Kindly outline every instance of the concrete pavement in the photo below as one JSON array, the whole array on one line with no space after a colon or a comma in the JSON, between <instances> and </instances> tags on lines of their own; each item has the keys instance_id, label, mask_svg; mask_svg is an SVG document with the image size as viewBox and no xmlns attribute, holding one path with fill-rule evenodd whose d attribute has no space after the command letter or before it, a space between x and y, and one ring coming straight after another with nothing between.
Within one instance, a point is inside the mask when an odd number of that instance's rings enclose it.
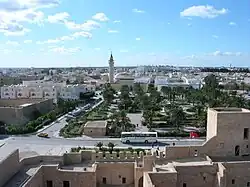
<instances>
[{"instance_id":1,"label":"concrete pavement","mask_svg":"<svg viewBox=\"0 0 250 187\"><path fill-rule=\"evenodd\" d=\"M59 155L65 153L66 151L69 152L72 147L79 147L77 146L88 148L94 148L97 143L102 142L105 146L110 142L114 143L116 148L126 148L130 147L134 148L151 149L153 145L149 144L125 144L121 142L119 138L93 138L81 140L77 139L49 138L40 138L31 134L30 136L14 136L1 140L4 144L0 149L0 155L6 155L16 149L19 149L20 153L20 158L36 155ZM174 138L170 139L158 139L159 143L159 148L163 150L165 146L171 146L174 142L176 146L181 146L200 145L204 143L204 139L181 139Z\"/></svg>"}]
</instances>

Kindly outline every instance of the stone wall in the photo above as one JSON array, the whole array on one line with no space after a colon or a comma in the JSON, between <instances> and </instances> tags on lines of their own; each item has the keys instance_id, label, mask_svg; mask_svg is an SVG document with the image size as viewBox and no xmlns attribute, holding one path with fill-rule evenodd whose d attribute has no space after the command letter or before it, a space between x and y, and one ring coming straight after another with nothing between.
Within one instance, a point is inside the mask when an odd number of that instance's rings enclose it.
<instances>
[{"instance_id":1,"label":"stone wall","mask_svg":"<svg viewBox=\"0 0 250 187\"><path fill-rule=\"evenodd\" d=\"M186 166L182 165L183 166L175 166L175 168L178 174L178 180L177 182L179 186L183 186L184 183L186 183L186 186L199 187L213 187L215 183L217 173L216 166L210 165L193 165L195 166L190 165Z\"/></svg>"},{"instance_id":2,"label":"stone wall","mask_svg":"<svg viewBox=\"0 0 250 187\"><path fill-rule=\"evenodd\" d=\"M249 170L250 166L250 161L248 161L243 162L231 162L223 163L223 165L225 168L226 169L225 172L226 185L224 186L231 187L237 187L250 186L250 174Z\"/></svg>"},{"instance_id":3,"label":"stone wall","mask_svg":"<svg viewBox=\"0 0 250 187\"><path fill-rule=\"evenodd\" d=\"M152 182L152 185L150 186L157 187L174 187L178 186L177 184L177 173L175 172L162 172L156 173L152 172L148 172L148 175ZM180 185L179 186L183 186L181 185ZM194 187L193 185L192 187Z\"/></svg>"},{"instance_id":4,"label":"stone wall","mask_svg":"<svg viewBox=\"0 0 250 187\"><path fill-rule=\"evenodd\" d=\"M98 164L97 162L96 174L97 174L96 178L98 186L103 187L101 186L105 186L105 184L103 182L104 179L102 178L106 178L106 185L121 185L132 186L134 185L134 163L130 162L115 162L111 163L99 162Z\"/></svg>"},{"instance_id":5,"label":"stone wall","mask_svg":"<svg viewBox=\"0 0 250 187\"><path fill-rule=\"evenodd\" d=\"M29 99L11 100L6 100L8 99L1 100L0 98L0 102L2 102L2 104L0 108L0 121L1 121L7 124L12 124L21 125L25 124L29 121L34 119L34 112L40 112L38 113L43 114L47 113L53 109L53 100L50 99L46 100L33 100ZM26 100L28 101L26 103L33 103L33 104L25 106L19 107L20 103L25 103ZM17 102L16 104L14 103ZM16 107L11 107L14 106Z\"/></svg>"},{"instance_id":6,"label":"stone wall","mask_svg":"<svg viewBox=\"0 0 250 187\"><path fill-rule=\"evenodd\" d=\"M19 162L19 154L18 150L16 150L13 152L7 157L1 161L0 162L0 186L2 186L13 176L18 172L21 166Z\"/></svg>"},{"instance_id":7,"label":"stone wall","mask_svg":"<svg viewBox=\"0 0 250 187\"><path fill-rule=\"evenodd\" d=\"M70 186L74 187L75 186L94 187L96 187L96 173L94 172L90 172L86 171L82 172L83 171L66 170L58 169L57 167L53 166L44 166L43 168L44 174L43 172L44 180L44 186L46 186L46 181L49 180L53 181L53 187L59 187L63 186L63 181L68 181L70 182ZM36 187L38 186L33 186Z\"/></svg>"},{"instance_id":8,"label":"stone wall","mask_svg":"<svg viewBox=\"0 0 250 187\"><path fill-rule=\"evenodd\" d=\"M43 170L43 166L41 166L35 174L22 186L25 187L42 187L47 185L44 185L44 179L43 175L44 171Z\"/></svg>"}]
</instances>

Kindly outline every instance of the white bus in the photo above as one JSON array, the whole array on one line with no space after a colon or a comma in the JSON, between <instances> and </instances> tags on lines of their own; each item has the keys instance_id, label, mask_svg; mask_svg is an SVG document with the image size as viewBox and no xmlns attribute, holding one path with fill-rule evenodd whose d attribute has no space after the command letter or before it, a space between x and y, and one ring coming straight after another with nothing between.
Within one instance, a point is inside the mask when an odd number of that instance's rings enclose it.
<instances>
[{"instance_id":1,"label":"white bus","mask_svg":"<svg viewBox=\"0 0 250 187\"><path fill-rule=\"evenodd\" d=\"M157 132L122 132L121 135L121 142L126 143L153 143L157 142Z\"/></svg>"}]
</instances>

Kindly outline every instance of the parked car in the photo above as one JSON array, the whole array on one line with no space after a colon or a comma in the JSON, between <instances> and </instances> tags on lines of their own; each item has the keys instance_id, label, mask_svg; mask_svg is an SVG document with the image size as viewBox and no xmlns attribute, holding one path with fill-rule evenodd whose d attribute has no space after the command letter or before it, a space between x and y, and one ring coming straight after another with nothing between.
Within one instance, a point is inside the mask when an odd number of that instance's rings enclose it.
<instances>
[{"instance_id":1,"label":"parked car","mask_svg":"<svg viewBox=\"0 0 250 187\"><path fill-rule=\"evenodd\" d=\"M49 137L47 133L40 133L39 132L38 137L47 138Z\"/></svg>"}]
</instances>

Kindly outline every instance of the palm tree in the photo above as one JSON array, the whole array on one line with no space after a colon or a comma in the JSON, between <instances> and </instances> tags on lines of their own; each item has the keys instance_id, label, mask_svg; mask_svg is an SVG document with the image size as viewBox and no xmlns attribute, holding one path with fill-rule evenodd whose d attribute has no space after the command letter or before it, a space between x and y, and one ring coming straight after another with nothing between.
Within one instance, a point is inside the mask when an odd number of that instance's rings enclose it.
<instances>
[{"instance_id":1,"label":"palm tree","mask_svg":"<svg viewBox=\"0 0 250 187\"><path fill-rule=\"evenodd\" d=\"M109 148L110 152L111 154L113 150L116 145L114 143L110 142L107 144L108 149Z\"/></svg>"},{"instance_id":2,"label":"palm tree","mask_svg":"<svg viewBox=\"0 0 250 187\"><path fill-rule=\"evenodd\" d=\"M185 113L181 107L172 107L174 108L170 109L170 120L179 131L180 127L180 124L183 124L183 122L186 118L186 117Z\"/></svg>"},{"instance_id":3,"label":"palm tree","mask_svg":"<svg viewBox=\"0 0 250 187\"><path fill-rule=\"evenodd\" d=\"M99 150L101 150L103 146L103 143L101 142L97 142L95 146L99 148Z\"/></svg>"}]
</instances>

